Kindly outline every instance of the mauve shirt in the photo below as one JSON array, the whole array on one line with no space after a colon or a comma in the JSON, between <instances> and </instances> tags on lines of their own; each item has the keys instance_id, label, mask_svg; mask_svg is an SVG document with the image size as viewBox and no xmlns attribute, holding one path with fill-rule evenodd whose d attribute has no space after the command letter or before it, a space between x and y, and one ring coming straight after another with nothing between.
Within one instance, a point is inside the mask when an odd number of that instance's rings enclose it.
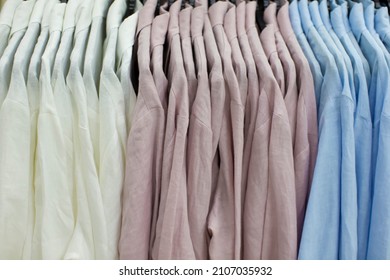
<instances>
[{"instance_id":1,"label":"mauve shirt","mask_svg":"<svg viewBox=\"0 0 390 280\"><path fill-rule=\"evenodd\" d=\"M195 255L191 239L188 217L187 198L187 170L186 165L187 135L189 120L189 107L188 86L183 63L183 58L180 44L179 23L179 14L181 6L181 1L175 1L169 9L170 17L168 29L168 80L170 81L169 98L165 136L161 188L161 197L156 229L156 237L152 251L152 259L195 259Z\"/></svg>"},{"instance_id":2,"label":"mauve shirt","mask_svg":"<svg viewBox=\"0 0 390 280\"><path fill-rule=\"evenodd\" d=\"M188 176L187 180L188 190L188 211L191 237L194 248L196 259L208 259L208 243L207 218L209 211L212 187L212 176L213 148L212 146L213 136L211 124L211 107L210 88L207 69L207 63L204 39L202 34L204 23L204 12L202 6L196 5L191 14L191 30L192 46L194 50L194 56L197 79L197 90L190 117L187 153L187 164Z\"/></svg>"},{"instance_id":3,"label":"mauve shirt","mask_svg":"<svg viewBox=\"0 0 390 280\"><path fill-rule=\"evenodd\" d=\"M260 41L255 19L256 2L249 2L246 6L246 27L252 51L259 75L261 84L258 110L255 130L252 147L252 154L249 168L247 190L245 199L244 222L244 228L247 244L253 244L244 251L244 259L295 259L297 255L297 243L296 212L294 174L293 155L291 143L291 135L287 111L283 99L282 93L269 65Z\"/></svg>"},{"instance_id":4,"label":"mauve shirt","mask_svg":"<svg viewBox=\"0 0 390 280\"><path fill-rule=\"evenodd\" d=\"M235 182L235 231L236 249L237 253L236 258L241 259L242 255L242 221L243 197L244 199L242 188L242 167L244 139L244 127L245 107L248 91L248 82L246 65L239 45L236 24L236 6L229 2L229 8L224 19L224 29L232 49L232 57L233 67L237 78L241 100L240 110L237 111L238 115L237 118L242 122L237 125L237 133L239 138L234 138L233 140L241 138L242 142L237 143L237 149L239 152L235 160L235 164L237 161L237 167L240 168L237 173L240 177L239 182ZM236 116L232 116L232 120L235 120Z\"/></svg>"},{"instance_id":5,"label":"mauve shirt","mask_svg":"<svg viewBox=\"0 0 390 280\"><path fill-rule=\"evenodd\" d=\"M298 98L296 124L296 133L294 151L295 181L298 227L298 242L299 242L302 230L309 193L317 154L318 140L317 113L314 83L309 64L296 38L290 22L288 7L287 2L278 11L277 19L281 34L286 43L296 68L297 74L296 81L298 89Z\"/></svg>"},{"instance_id":6,"label":"mauve shirt","mask_svg":"<svg viewBox=\"0 0 390 280\"><path fill-rule=\"evenodd\" d=\"M240 205L243 141L244 107L242 103L239 85L234 71L232 59L232 51L225 32L223 28L223 22L225 15L229 8L229 2L218 2L209 7L209 14L214 34L223 63L225 83L227 92L226 96L223 123L220 141L220 148L221 164L216 192L210 214L209 226L213 233L210 245L211 255L211 259L240 259L241 251L240 225L236 218L236 214L241 207Z\"/></svg>"},{"instance_id":7,"label":"mauve shirt","mask_svg":"<svg viewBox=\"0 0 390 280\"><path fill-rule=\"evenodd\" d=\"M265 53L267 57L275 78L277 81L283 96L284 97L286 93L286 88L285 83L286 85L284 74L283 67L280 59L278 55L275 38L275 28L273 24L267 24L265 28L261 31L260 35L260 39Z\"/></svg>"},{"instance_id":8,"label":"mauve shirt","mask_svg":"<svg viewBox=\"0 0 390 280\"><path fill-rule=\"evenodd\" d=\"M247 96L245 104L244 133L244 149L243 156L242 179L241 195L243 203L241 207L244 207L244 200L246 189L249 164L251 153L253 137L256 122L258 101L260 90L259 78L257 74L256 65L253 57L245 27L245 22L246 6L244 1L238 4L236 11L236 18L237 34L241 51L247 68L248 88ZM246 239L245 236L245 232L243 231L243 249L244 251L246 246L250 246L250 244L245 244Z\"/></svg>"},{"instance_id":9,"label":"mauve shirt","mask_svg":"<svg viewBox=\"0 0 390 280\"><path fill-rule=\"evenodd\" d=\"M297 85L296 80L296 69L292 58L281 34L279 30L278 22L276 17L277 7L276 3L270 3L266 9L264 13L264 19L268 24L272 24L274 28L277 51L283 68L285 80L285 90L286 90L284 98L290 122L290 126L292 138L292 144L295 148L295 137L297 109L298 95Z\"/></svg>"},{"instance_id":10,"label":"mauve shirt","mask_svg":"<svg viewBox=\"0 0 390 280\"><path fill-rule=\"evenodd\" d=\"M168 30L169 16L168 12L161 8L160 10L160 14L153 19L150 39L151 43L151 69L156 87L161 100L161 102L165 112L164 118L166 118L167 105L168 87L168 80L164 72L164 68L163 64L164 58L164 43L165 43ZM159 206L160 202L160 190L161 185L157 184L156 186L153 205L153 212L151 228L150 241L150 256L151 254L152 246L154 242L156 234L156 227L158 215Z\"/></svg>"},{"instance_id":11,"label":"mauve shirt","mask_svg":"<svg viewBox=\"0 0 390 280\"><path fill-rule=\"evenodd\" d=\"M149 250L150 234L155 191L161 180L161 175L162 153L165 128L165 115L163 107L150 70L150 44L151 26L154 16L157 0L148 0L139 13L139 18L137 30L138 50L137 54L139 71L139 83L138 96L134 111L134 116L132 125L127 144L126 172L123 193L122 225L119 246L120 259L149 259Z\"/></svg>"},{"instance_id":12,"label":"mauve shirt","mask_svg":"<svg viewBox=\"0 0 390 280\"><path fill-rule=\"evenodd\" d=\"M190 111L196 95L197 85L197 80L195 70L194 59L191 40L191 14L193 9L191 5L187 4L185 8L180 11L179 16L179 29L181 41L181 48L183 57L183 61L186 75L188 83L189 105Z\"/></svg>"},{"instance_id":13,"label":"mauve shirt","mask_svg":"<svg viewBox=\"0 0 390 280\"><path fill-rule=\"evenodd\" d=\"M200 2L204 12L204 21L203 34L205 46L210 90L211 106L211 120L213 136L212 149L213 162L212 169L212 197L214 197L215 192L218 180L219 168L219 156L219 143L221 132L226 92L225 91L225 86L222 67L222 63L220 55L213 32L208 14L208 0L201 0ZM210 236L212 236L212 232L210 232Z\"/></svg>"}]
</instances>

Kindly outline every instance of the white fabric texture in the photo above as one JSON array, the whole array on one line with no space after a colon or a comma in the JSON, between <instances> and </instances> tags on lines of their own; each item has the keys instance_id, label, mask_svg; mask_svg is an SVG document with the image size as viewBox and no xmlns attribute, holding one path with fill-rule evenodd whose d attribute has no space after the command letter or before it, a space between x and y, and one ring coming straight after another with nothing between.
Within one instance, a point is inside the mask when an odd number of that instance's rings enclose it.
<instances>
[{"instance_id":1,"label":"white fabric texture","mask_svg":"<svg viewBox=\"0 0 390 280\"><path fill-rule=\"evenodd\" d=\"M21 3L16 10L14 15L10 32L9 36L9 40L7 45L0 60L0 106L2 105L7 94L11 77L12 67L14 57L20 43L27 29L28 24L31 13L35 3L35 0L29 0Z\"/></svg>"},{"instance_id":2,"label":"white fabric texture","mask_svg":"<svg viewBox=\"0 0 390 280\"><path fill-rule=\"evenodd\" d=\"M39 78L41 66L41 59L47 44L49 37L49 26L52 9L57 0L48 0L46 2L41 24L41 31L34 49L29 65L27 81L27 89L30 108L30 130L31 134L30 141L30 185L29 187L33 198L29 206L28 231L25 243L23 255L23 259L32 259L32 244L35 221L35 189L34 185L35 171L35 163L37 132L37 127L40 98L39 87Z\"/></svg>"},{"instance_id":3,"label":"white fabric texture","mask_svg":"<svg viewBox=\"0 0 390 280\"><path fill-rule=\"evenodd\" d=\"M36 168L34 185L35 187L36 219L33 240L33 245L32 254L34 259L55 259L62 258L73 225L72 205L71 201L72 195L66 184L66 175L63 171L65 155L64 144L64 140L61 136L61 128L58 115L54 101L53 92L51 84L51 75L57 51L61 40L62 26L65 8L65 4L56 4L52 11L52 16L50 26L50 37L43 55L39 81L40 103L37 126Z\"/></svg>"},{"instance_id":4,"label":"white fabric texture","mask_svg":"<svg viewBox=\"0 0 390 280\"><path fill-rule=\"evenodd\" d=\"M0 259L22 259L24 243L27 232L28 211L29 200L28 198L30 153L29 149L30 145L30 116L25 79L24 69L27 68L23 60L24 56L28 57L32 54L26 53L26 47L32 48L30 38L35 36L35 32L29 32L29 38L25 38L21 45L19 45L26 31L30 16L36 1L26 1L19 5L14 18L11 33L13 36L10 43L5 51L5 53L0 61L0 67L2 70L0 81L7 84L2 89L2 99L0 113L0 129L8 133L0 133L0 255ZM14 69L12 69L12 63L15 59ZM11 82L8 94L6 93Z\"/></svg>"},{"instance_id":5,"label":"white fabric texture","mask_svg":"<svg viewBox=\"0 0 390 280\"><path fill-rule=\"evenodd\" d=\"M92 17L92 23L85 56L83 77L87 96L88 114L89 126L94 152L95 163L99 173L99 162L100 164L99 155L99 105L98 92L101 69L102 69L103 51L103 44L106 33L105 27L107 14L109 6L113 0L104 0L102 1L96 1L94 7Z\"/></svg>"},{"instance_id":6,"label":"white fabric texture","mask_svg":"<svg viewBox=\"0 0 390 280\"><path fill-rule=\"evenodd\" d=\"M116 0L109 8L107 20L107 37L104 47L105 47L102 71L100 80L99 99L100 135L100 172L99 176L100 186L102 194L106 220L108 229L109 253L109 258L118 258L119 253L117 245L119 240L121 220L121 197L124 177L125 155L125 151L127 135L126 131L125 110L124 98L120 82L115 72L116 62L116 49L119 27L126 10L126 0Z\"/></svg>"},{"instance_id":7,"label":"white fabric texture","mask_svg":"<svg viewBox=\"0 0 390 280\"><path fill-rule=\"evenodd\" d=\"M10 0L6 2L6 3L2 8L0 12L0 57L1 57L8 43L8 37L11 30L12 22L14 14L16 9L22 1L23 0ZM2 1L2 6L4 3L4 1Z\"/></svg>"},{"instance_id":8,"label":"white fabric texture","mask_svg":"<svg viewBox=\"0 0 390 280\"><path fill-rule=\"evenodd\" d=\"M77 200L77 214L75 231L72 238L68 251L65 257L67 259L105 259L107 255L107 231L105 218L96 165L95 164L93 146L90 135L87 108L87 95L82 76L83 72L83 64L92 17L93 1L84 1L78 12L78 19L74 39L74 44L70 60L70 68L67 77L67 81L71 94L74 111L74 133L75 155L76 186Z\"/></svg>"}]
</instances>

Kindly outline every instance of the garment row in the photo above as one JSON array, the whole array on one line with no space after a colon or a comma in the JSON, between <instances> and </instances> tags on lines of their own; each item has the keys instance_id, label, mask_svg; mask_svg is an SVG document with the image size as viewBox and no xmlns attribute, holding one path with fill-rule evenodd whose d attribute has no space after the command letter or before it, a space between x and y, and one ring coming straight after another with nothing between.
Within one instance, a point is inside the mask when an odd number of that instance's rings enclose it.
<instances>
[{"instance_id":1,"label":"garment row","mask_svg":"<svg viewBox=\"0 0 390 280\"><path fill-rule=\"evenodd\" d=\"M293 28L300 44L310 64L315 83L319 125L319 140L318 155L303 230L299 253L300 259L390 259L390 184L387 178L390 170L389 135L390 85L389 76L390 62L388 33L390 35L389 15L386 6L376 9L373 1L365 0L359 2L339 0L321 1L293 0L289 7Z\"/></svg>"},{"instance_id":2,"label":"garment row","mask_svg":"<svg viewBox=\"0 0 390 280\"><path fill-rule=\"evenodd\" d=\"M65 3L55 0L10 0L5 3L0 16L0 128L2 132L0 138L0 259L118 259L118 244L121 221L121 196L124 174L126 142L131 122L131 113L135 104L136 96L131 80L133 49L138 12L126 17L127 5L126 0L109 1L71 0ZM137 1L136 11L143 5Z\"/></svg>"},{"instance_id":3,"label":"garment row","mask_svg":"<svg viewBox=\"0 0 390 280\"><path fill-rule=\"evenodd\" d=\"M123 202L122 223L119 251L121 259L296 259L308 194L317 152L317 116L314 84L309 65L296 39L289 20L288 2L284 4L277 13L276 3L271 3L264 12L265 27L259 34L256 21L256 2L240 2L235 5L227 1L219 1L208 7L207 1L195 3L195 7L176 1L170 7L164 5L156 11L157 0L148 0L140 12L137 31L139 79L138 96L128 143Z\"/></svg>"}]
</instances>

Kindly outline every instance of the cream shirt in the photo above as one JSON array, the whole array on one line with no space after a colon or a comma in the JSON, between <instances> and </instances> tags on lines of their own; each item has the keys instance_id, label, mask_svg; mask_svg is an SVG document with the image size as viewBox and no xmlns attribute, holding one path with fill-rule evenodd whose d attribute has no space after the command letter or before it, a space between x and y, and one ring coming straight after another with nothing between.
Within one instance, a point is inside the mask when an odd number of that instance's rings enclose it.
<instances>
[{"instance_id":1,"label":"cream shirt","mask_svg":"<svg viewBox=\"0 0 390 280\"><path fill-rule=\"evenodd\" d=\"M98 94L100 75L102 67L103 53L103 44L106 33L106 19L109 6L113 0L104 0L102 1L95 1L95 3L92 14L92 23L85 56L83 78L86 90L87 99L89 128L94 151L95 162L98 171L99 169L99 103Z\"/></svg>"},{"instance_id":2,"label":"cream shirt","mask_svg":"<svg viewBox=\"0 0 390 280\"><path fill-rule=\"evenodd\" d=\"M42 56L42 61L41 70L39 78L39 92L41 96L37 127L37 142L35 163L36 167L35 176L35 194L36 216L33 240L32 259L59 259L63 257L73 226L73 220L72 195L66 184L66 176L64 169L66 154L64 142L62 135L61 126L57 111L55 106L53 90L51 84L51 74L61 39L62 27L66 4L57 4L53 7L50 25L50 37L45 50Z\"/></svg>"},{"instance_id":3,"label":"cream shirt","mask_svg":"<svg viewBox=\"0 0 390 280\"><path fill-rule=\"evenodd\" d=\"M74 147L77 202L76 206L77 210L76 225L68 250L65 256L66 259L103 259L107 258L107 231L102 199L94 156L93 146L89 126L87 108L87 96L82 75L83 75L83 65L92 18L93 1L83 1L81 7L77 12L77 23L75 32L73 49L70 58L70 66L66 81L71 93L72 104L74 109Z\"/></svg>"},{"instance_id":4,"label":"cream shirt","mask_svg":"<svg viewBox=\"0 0 390 280\"><path fill-rule=\"evenodd\" d=\"M126 11L126 0L116 0L111 6L108 13L107 22L107 38L105 42L103 65L100 81L99 99L100 113L100 174L99 178L103 199L105 215L108 229L109 251L109 258L118 259L118 245L121 222L121 197L123 185L126 150L126 141L127 135L126 131L125 102L121 84L115 72L116 62L116 52L119 26Z\"/></svg>"},{"instance_id":5,"label":"cream shirt","mask_svg":"<svg viewBox=\"0 0 390 280\"><path fill-rule=\"evenodd\" d=\"M8 37L11 30L11 29L13 18L15 11L19 5L22 1L23 0L9 0L5 6L1 8L0 15L0 57L1 57L8 43ZM2 0L1 5L2 7L4 3L4 1Z\"/></svg>"},{"instance_id":6,"label":"cream shirt","mask_svg":"<svg viewBox=\"0 0 390 280\"><path fill-rule=\"evenodd\" d=\"M0 247L0 259L20 259L22 255L24 243L27 231L28 209L28 203L29 170L30 156L29 150L30 144L30 125L29 121L30 115L26 89L25 88L25 77L21 65L16 67L13 74L12 66L16 52L18 62L25 51L21 49L17 52L20 43L26 31L32 11L34 7L35 1L25 1L19 5L13 21L11 33L11 40L3 56L0 61L2 91L1 93L3 102L0 111L0 130L8 132L0 134ZM7 96L8 87L11 77L14 73L18 75L12 81L12 85Z\"/></svg>"},{"instance_id":7,"label":"cream shirt","mask_svg":"<svg viewBox=\"0 0 390 280\"><path fill-rule=\"evenodd\" d=\"M25 243L23 255L23 259L32 259L32 244L35 219L35 189L34 185L35 169L36 142L37 138L37 127L40 98L39 87L39 77L41 65L41 59L47 44L49 37L49 31L50 19L54 4L59 2L57 0L45 0L45 6L41 24L41 31L36 43L29 65L27 81L27 89L30 108L30 130L31 134L30 141L30 191L33 198L29 207L28 230Z\"/></svg>"}]
</instances>

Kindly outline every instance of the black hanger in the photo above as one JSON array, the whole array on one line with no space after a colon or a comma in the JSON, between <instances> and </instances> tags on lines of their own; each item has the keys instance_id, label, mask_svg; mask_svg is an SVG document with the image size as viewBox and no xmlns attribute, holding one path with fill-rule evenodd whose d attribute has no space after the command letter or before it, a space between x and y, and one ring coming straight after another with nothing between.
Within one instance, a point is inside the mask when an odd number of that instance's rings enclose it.
<instances>
[{"instance_id":1,"label":"black hanger","mask_svg":"<svg viewBox=\"0 0 390 280\"><path fill-rule=\"evenodd\" d=\"M135 12L136 4L136 0L127 0L126 3L127 3L127 7L126 12L124 16L124 18L126 18L133 14Z\"/></svg>"},{"instance_id":2,"label":"black hanger","mask_svg":"<svg viewBox=\"0 0 390 280\"><path fill-rule=\"evenodd\" d=\"M191 6L194 7L195 7L195 0L190 0L188 1Z\"/></svg>"},{"instance_id":3,"label":"black hanger","mask_svg":"<svg viewBox=\"0 0 390 280\"><path fill-rule=\"evenodd\" d=\"M387 0L380 0L378 1L378 0L374 2L379 2L380 6L384 7L388 7L386 8L390 9L390 2ZM390 10L389 11L390 13Z\"/></svg>"},{"instance_id":4,"label":"black hanger","mask_svg":"<svg viewBox=\"0 0 390 280\"><path fill-rule=\"evenodd\" d=\"M286 0L276 0L277 8L278 11L279 9L279 8L283 6L285 4Z\"/></svg>"},{"instance_id":5,"label":"black hanger","mask_svg":"<svg viewBox=\"0 0 390 280\"><path fill-rule=\"evenodd\" d=\"M155 12L155 16L159 15L160 8L161 4L161 2L162 1L158 0L157 1ZM146 0L145 1L146 3Z\"/></svg>"},{"instance_id":6,"label":"black hanger","mask_svg":"<svg viewBox=\"0 0 390 280\"><path fill-rule=\"evenodd\" d=\"M256 11L256 21L258 26L260 30L262 30L264 29L266 25L263 17L265 8L265 3L266 1L268 6L268 0L256 0L257 4Z\"/></svg>"},{"instance_id":7,"label":"black hanger","mask_svg":"<svg viewBox=\"0 0 390 280\"><path fill-rule=\"evenodd\" d=\"M61 0L60 3L64 3L67 4L68 0Z\"/></svg>"},{"instance_id":8,"label":"black hanger","mask_svg":"<svg viewBox=\"0 0 390 280\"><path fill-rule=\"evenodd\" d=\"M168 5L168 11L170 7L175 1L176 0L169 0L167 1Z\"/></svg>"},{"instance_id":9,"label":"black hanger","mask_svg":"<svg viewBox=\"0 0 390 280\"><path fill-rule=\"evenodd\" d=\"M217 0L210 0L208 1L209 7L213 5L216 1Z\"/></svg>"}]
</instances>

